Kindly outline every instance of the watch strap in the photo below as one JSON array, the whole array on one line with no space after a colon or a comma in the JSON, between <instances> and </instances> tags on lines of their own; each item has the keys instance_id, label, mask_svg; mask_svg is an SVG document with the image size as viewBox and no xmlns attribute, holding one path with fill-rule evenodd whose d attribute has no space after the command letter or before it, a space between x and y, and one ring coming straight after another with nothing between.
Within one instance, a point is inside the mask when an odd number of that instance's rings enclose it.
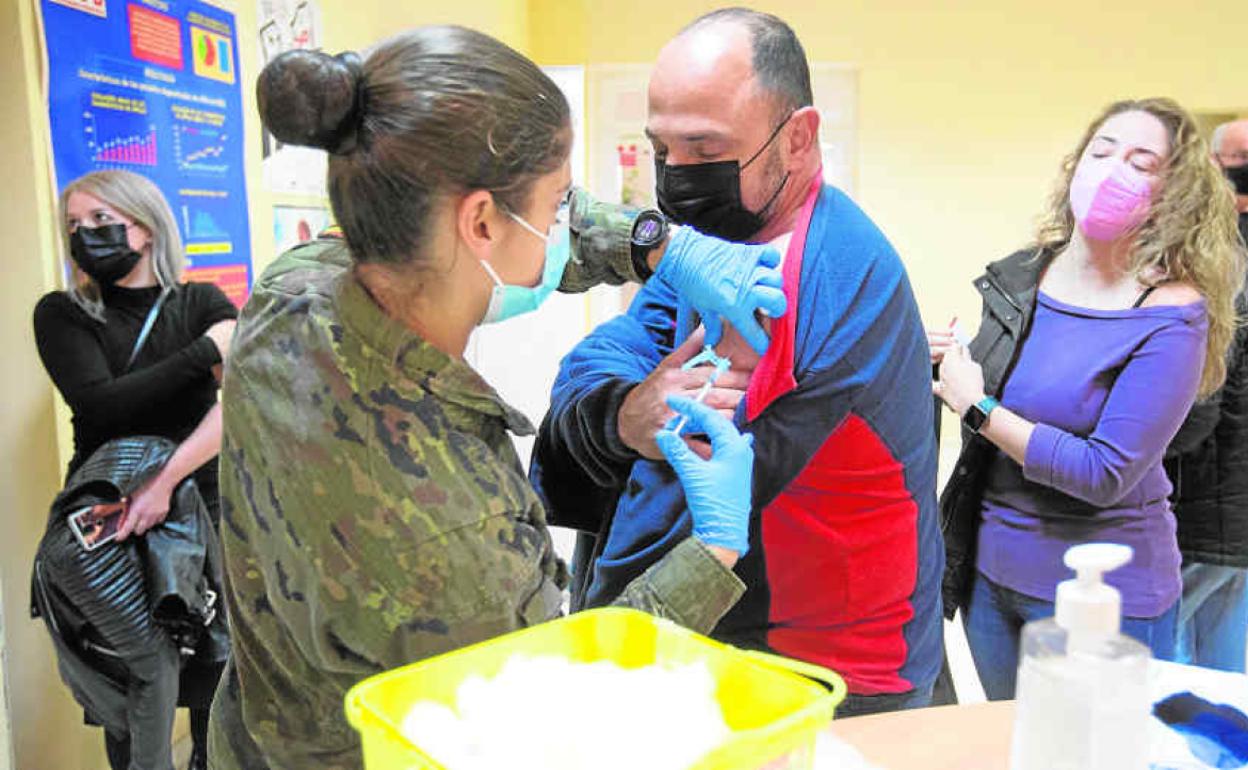
<instances>
[{"instance_id":1,"label":"watch strap","mask_svg":"<svg viewBox=\"0 0 1248 770\"><path fill-rule=\"evenodd\" d=\"M644 281L648 280L654 273L647 260L650 249L635 242L631 243L631 259L633 270L639 280Z\"/></svg>"},{"instance_id":2,"label":"watch strap","mask_svg":"<svg viewBox=\"0 0 1248 770\"><path fill-rule=\"evenodd\" d=\"M992 396L986 396L975 405L987 416L996 408L1000 406L1000 402Z\"/></svg>"},{"instance_id":3,"label":"watch strap","mask_svg":"<svg viewBox=\"0 0 1248 770\"><path fill-rule=\"evenodd\" d=\"M963 416L962 421L964 425L977 434L981 432L984 426L988 421L990 415L1001 403L993 396L986 396L971 406Z\"/></svg>"}]
</instances>

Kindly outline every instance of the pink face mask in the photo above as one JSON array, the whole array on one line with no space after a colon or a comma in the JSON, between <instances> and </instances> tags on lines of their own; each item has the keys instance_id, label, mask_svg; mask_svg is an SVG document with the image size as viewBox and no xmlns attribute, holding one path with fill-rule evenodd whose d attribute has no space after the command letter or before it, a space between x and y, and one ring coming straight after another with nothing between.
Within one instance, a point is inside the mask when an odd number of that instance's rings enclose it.
<instances>
[{"instance_id":1,"label":"pink face mask","mask_svg":"<svg viewBox=\"0 0 1248 770\"><path fill-rule=\"evenodd\" d=\"M1083 164L1076 171L1071 183L1069 201L1075 218L1084 236L1097 241L1114 241L1141 223L1148 216L1152 193L1152 182L1127 164L1113 161L1108 169L1097 167L1102 164Z\"/></svg>"}]
</instances>

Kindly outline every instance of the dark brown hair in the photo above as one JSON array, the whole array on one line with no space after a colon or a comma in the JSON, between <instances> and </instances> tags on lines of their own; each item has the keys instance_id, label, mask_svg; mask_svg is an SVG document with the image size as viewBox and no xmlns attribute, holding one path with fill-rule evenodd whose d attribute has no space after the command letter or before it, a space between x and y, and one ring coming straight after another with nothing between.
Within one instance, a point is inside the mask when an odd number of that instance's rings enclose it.
<instances>
[{"instance_id":1,"label":"dark brown hair","mask_svg":"<svg viewBox=\"0 0 1248 770\"><path fill-rule=\"evenodd\" d=\"M568 103L558 88L532 61L490 36L458 26L427 26L384 40L363 60L353 54L333 56L311 51L289 51L266 65L257 82L257 96L263 124L281 141L329 150L329 193L336 218L355 260L396 265L413 263L424 241L430 213L438 199L475 190L490 190L503 208L524 212L535 179L558 168L570 152L571 136Z\"/></svg>"}]
</instances>

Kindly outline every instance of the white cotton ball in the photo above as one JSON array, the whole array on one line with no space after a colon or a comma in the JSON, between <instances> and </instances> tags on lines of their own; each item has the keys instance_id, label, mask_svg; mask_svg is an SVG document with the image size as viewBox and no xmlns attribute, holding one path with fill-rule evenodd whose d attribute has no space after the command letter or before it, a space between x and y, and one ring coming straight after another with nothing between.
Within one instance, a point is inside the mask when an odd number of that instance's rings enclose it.
<instances>
[{"instance_id":1,"label":"white cotton ball","mask_svg":"<svg viewBox=\"0 0 1248 770\"><path fill-rule=\"evenodd\" d=\"M599 770L685 770L730 735L715 697L716 683L705 663L625 669L611 662L576 663L552 656L510 658L494 678L468 677L457 691L456 713L438 704L417 704L403 723L406 737L452 770L507 767L511 770L579 770L590 766Z\"/></svg>"},{"instance_id":2,"label":"white cotton ball","mask_svg":"<svg viewBox=\"0 0 1248 770\"><path fill-rule=\"evenodd\" d=\"M401 726L401 732L411 743L448 766L455 767L465 764L467 748L470 741L465 724L456 714L444 705L427 701L417 703L410 709Z\"/></svg>"}]
</instances>

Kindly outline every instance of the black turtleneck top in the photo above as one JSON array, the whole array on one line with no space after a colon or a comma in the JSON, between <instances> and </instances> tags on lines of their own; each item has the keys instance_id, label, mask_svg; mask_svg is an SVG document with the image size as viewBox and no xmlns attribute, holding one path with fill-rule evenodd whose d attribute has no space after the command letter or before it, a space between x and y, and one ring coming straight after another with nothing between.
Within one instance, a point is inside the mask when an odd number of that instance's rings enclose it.
<instances>
[{"instance_id":1,"label":"black turtleneck top","mask_svg":"<svg viewBox=\"0 0 1248 770\"><path fill-rule=\"evenodd\" d=\"M72 411L75 450L67 476L103 444L115 438L138 435L160 435L179 443L189 436L216 401L217 386L211 368L222 361L214 342L203 335L215 322L237 318L237 310L215 284L189 283L178 286L164 302L146 343L129 372L123 371L147 316L160 293L160 287L133 289L110 286L103 291L105 323L96 321L74 304L66 292L52 292L41 298L34 311L34 330L39 354L48 373ZM216 459L195 474L206 499L216 498Z\"/></svg>"}]
</instances>

